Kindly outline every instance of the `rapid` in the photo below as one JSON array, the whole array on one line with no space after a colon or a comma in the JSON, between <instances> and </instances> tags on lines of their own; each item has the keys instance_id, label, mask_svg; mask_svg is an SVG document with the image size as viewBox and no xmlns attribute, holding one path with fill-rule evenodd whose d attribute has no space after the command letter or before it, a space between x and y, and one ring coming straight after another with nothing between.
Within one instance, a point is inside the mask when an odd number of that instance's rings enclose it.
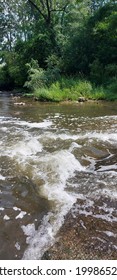
<instances>
[{"instance_id":1,"label":"rapid","mask_svg":"<svg viewBox=\"0 0 117 280\"><path fill-rule=\"evenodd\" d=\"M27 259L36 260L41 258L46 250L55 242L57 233L64 222L65 216L73 206L77 199L85 201L85 205L84 209L79 205L77 211L86 215L93 215L93 211L86 211L90 205L92 210L95 203L101 210L95 217L107 222L117 222L117 102L87 102L82 104L78 103L71 104L69 103L63 104L41 103L33 101L29 99L23 99L22 105L20 104L21 100L6 94L0 94L0 259ZM117 251L116 239L117 235L117 228L114 233L109 229L106 235L115 236L112 241Z\"/></svg>"}]
</instances>

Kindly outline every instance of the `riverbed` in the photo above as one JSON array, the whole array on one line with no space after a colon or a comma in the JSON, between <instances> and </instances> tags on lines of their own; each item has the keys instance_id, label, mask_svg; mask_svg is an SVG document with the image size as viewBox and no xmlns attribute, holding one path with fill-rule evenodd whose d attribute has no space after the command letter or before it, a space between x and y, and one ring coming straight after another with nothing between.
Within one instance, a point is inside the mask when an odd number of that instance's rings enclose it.
<instances>
[{"instance_id":1,"label":"riverbed","mask_svg":"<svg viewBox=\"0 0 117 280\"><path fill-rule=\"evenodd\" d=\"M87 226L86 220L95 216L96 221L100 224L98 231L102 231L103 236L108 236L111 246L117 251L117 227L113 226L110 229L110 225L117 223L117 102L93 102L65 104L53 103L41 103L28 99L10 96L2 93L0 96L0 259L41 259L43 255L56 241L56 235L59 239L58 233L64 222L66 216L72 208L72 216L84 215L85 221L80 218L79 228L81 223L83 228ZM98 240L100 235L93 230L94 238ZM108 230L104 229L103 225L106 221L108 225Z\"/></svg>"}]
</instances>

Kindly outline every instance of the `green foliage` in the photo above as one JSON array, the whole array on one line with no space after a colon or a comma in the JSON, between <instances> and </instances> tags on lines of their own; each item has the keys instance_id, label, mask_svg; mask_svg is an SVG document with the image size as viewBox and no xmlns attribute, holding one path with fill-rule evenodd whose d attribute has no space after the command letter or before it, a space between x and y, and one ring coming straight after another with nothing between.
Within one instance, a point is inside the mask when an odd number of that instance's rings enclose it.
<instances>
[{"instance_id":1,"label":"green foliage","mask_svg":"<svg viewBox=\"0 0 117 280\"><path fill-rule=\"evenodd\" d=\"M115 96L117 100L117 78L116 80L112 82L112 83L108 85L107 89L109 94L111 94L111 92L114 96L114 98Z\"/></svg>"},{"instance_id":2,"label":"green foliage","mask_svg":"<svg viewBox=\"0 0 117 280\"><path fill-rule=\"evenodd\" d=\"M25 87L32 91L40 91L40 99L53 100L77 100L79 96L88 96L93 98L95 93L96 98L104 98L109 97L109 90L115 97L116 93L117 67L116 62L116 49L117 35L116 31L117 19L117 5L115 0L64 0L66 1L59 0L55 1L45 0L40 1L34 0L25 1L21 0L4 0L0 6L1 13L0 22L2 27L1 38L2 61L5 65L0 70L0 84L1 88L6 88L10 89L16 87L22 87L25 83ZM101 88L102 84L107 90L106 94ZM93 92L94 85L98 88Z\"/></svg>"},{"instance_id":3,"label":"green foliage","mask_svg":"<svg viewBox=\"0 0 117 280\"><path fill-rule=\"evenodd\" d=\"M104 71L103 66L100 62L99 59L95 59L91 65L90 63L90 77L91 81L95 83L96 85L101 84L104 82Z\"/></svg>"},{"instance_id":4,"label":"green foliage","mask_svg":"<svg viewBox=\"0 0 117 280\"><path fill-rule=\"evenodd\" d=\"M20 57L19 54L14 51L11 52L5 51L2 54L2 58L5 65L3 68L4 78L5 79L4 81L6 84L6 88L10 87L10 89L16 87L22 87L25 81L27 75L26 73L25 64L24 66L23 61L20 61Z\"/></svg>"},{"instance_id":5,"label":"green foliage","mask_svg":"<svg viewBox=\"0 0 117 280\"><path fill-rule=\"evenodd\" d=\"M34 94L35 98L41 101L47 101L54 102L67 101L69 100L74 101L78 101L80 96L86 99L99 100L117 100L117 83L116 81L111 84L106 88L102 86L97 86L97 87L93 85L89 82L85 80L82 80L77 78L73 79L73 78L62 77L58 82L54 82L50 87L39 88L34 91Z\"/></svg>"},{"instance_id":6,"label":"green foliage","mask_svg":"<svg viewBox=\"0 0 117 280\"><path fill-rule=\"evenodd\" d=\"M89 98L92 93L93 89L91 83L86 81L76 79L75 81L73 78L63 78L58 81L59 82L55 82L48 88L44 88L36 89L34 93L34 94L39 100L44 101L57 101L55 102L66 100L72 100L77 101L79 97L83 96Z\"/></svg>"},{"instance_id":7,"label":"green foliage","mask_svg":"<svg viewBox=\"0 0 117 280\"><path fill-rule=\"evenodd\" d=\"M113 82L113 85L116 81L117 79L117 66L114 62L113 64L109 64L105 66L105 73L106 81L107 85L111 83L112 84Z\"/></svg>"},{"instance_id":8,"label":"green foliage","mask_svg":"<svg viewBox=\"0 0 117 280\"><path fill-rule=\"evenodd\" d=\"M92 94L92 86L90 82L83 80L85 81L81 80L80 80L76 83L75 84L72 89L74 93L75 91L76 95L81 96L87 97L90 96L91 92Z\"/></svg>"},{"instance_id":9,"label":"green foliage","mask_svg":"<svg viewBox=\"0 0 117 280\"><path fill-rule=\"evenodd\" d=\"M60 66L60 61L58 57L54 54L53 54L49 56L46 62L47 62L47 64L46 77L48 82L48 86L52 84L50 83L52 83L60 79L60 71L61 73Z\"/></svg>"},{"instance_id":10,"label":"green foliage","mask_svg":"<svg viewBox=\"0 0 117 280\"><path fill-rule=\"evenodd\" d=\"M57 85L54 86L51 88L50 89L44 88L39 89L35 90L34 95L39 101L47 101L54 102L58 102L63 100L63 92L59 89L55 86Z\"/></svg>"},{"instance_id":11,"label":"green foliage","mask_svg":"<svg viewBox=\"0 0 117 280\"><path fill-rule=\"evenodd\" d=\"M48 86L52 85L51 84L59 79L60 79L60 74L59 63L57 57L58 56L52 55L48 57L47 64L47 69L45 70L39 67L38 61L33 59L32 58L31 62L26 64L26 66L28 70L28 81L25 82L24 87L26 87L31 90L34 90L38 88L42 88Z\"/></svg>"},{"instance_id":12,"label":"green foliage","mask_svg":"<svg viewBox=\"0 0 117 280\"><path fill-rule=\"evenodd\" d=\"M0 67L0 91L2 89L6 89L7 88L6 83L6 79L8 81L8 77L7 73L8 74L6 70L6 69L5 65L1 64ZM9 82L8 82L8 86L9 86Z\"/></svg>"},{"instance_id":13,"label":"green foliage","mask_svg":"<svg viewBox=\"0 0 117 280\"><path fill-rule=\"evenodd\" d=\"M46 85L46 81L45 72L42 68L39 67L38 62L38 61L32 59L31 62L32 63L27 63L26 66L28 69L28 81L25 82L24 87L26 87L31 90L35 90L35 89L44 87Z\"/></svg>"},{"instance_id":14,"label":"green foliage","mask_svg":"<svg viewBox=\"0 0 117 280\"><path fill-rule=\"evenodd\" d=\"M72 29L72 33L66 42L64 49L63 55L64 67L64 71L70 74L82 74L88 77L90 77L91 81L98 85L99 84L105 84L109 78L109 72L105 69L108 68L109 70L109 65L113 65L117 59L116 53L117 32L116 28L117 22L117 11L116 13L117 5L110 3L106 4L105 5L103 1L103 5L99 8L91 15L87 19L87 20L83 22L81 26L76 28Z\"/></svg>"},{"instance_id":15,"label":"green foliage","mask_svg":"<svg viewBox=\"0 0 117 280\"><path fill-rule=\"evenodd\" d=\"M99 87L94 87L93 92L92 96L91 94L91 99L98 100L106 100L107 98L107 94L106 90L101 86L97 86Z\"/></svg>"}]
</instances>

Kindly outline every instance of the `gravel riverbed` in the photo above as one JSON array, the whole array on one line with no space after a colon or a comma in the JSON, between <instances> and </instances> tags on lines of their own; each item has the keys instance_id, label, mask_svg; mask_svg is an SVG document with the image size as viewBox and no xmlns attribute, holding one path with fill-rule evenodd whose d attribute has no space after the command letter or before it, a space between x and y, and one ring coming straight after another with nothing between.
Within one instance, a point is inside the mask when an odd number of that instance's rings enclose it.
<instances>
[{"instance_id":1,"label":"gravel riverbed","mask_svg":"<svg viewBox=\"0 0 117 280\"><path fill-rule=\"evenodd\" d=\"M95 206L91 207L88 207L86 214L81 214L77 209L79 208L79 204L82 210L85 205L85 201L78 199L77 201L65 218L65 221L59 232L57 236L57 240L53 246L43 255L42 259L58 260L62 260L89 259L108 259L117 259L117 231L116 210L114 215L115 217L114 222L106 218L106 214L101 208L101 202L99 201L96 202ZM113 202L107 199L106 203L110 204ZM105 219L100 218L105 216ZM89 213L93 213L92 215Z\"/></svg>"}]
</instances>

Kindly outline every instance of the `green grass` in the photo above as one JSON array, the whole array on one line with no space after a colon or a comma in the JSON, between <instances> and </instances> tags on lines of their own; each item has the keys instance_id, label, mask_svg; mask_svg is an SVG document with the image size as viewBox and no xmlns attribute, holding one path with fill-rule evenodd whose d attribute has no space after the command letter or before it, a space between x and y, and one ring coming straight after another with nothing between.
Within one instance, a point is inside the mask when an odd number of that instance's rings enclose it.
<instances>
[{"instance_id":1,"label":"green grass","mask_svg":"<svg viewBox=\"0 0 117 280\"><path fill-rule=\"evenodd\" d=\"M87 99L100 100L117 100L117 94L116 87L115 83L111 85L106 88L102 87L96 87L91 84L91 82L84 80L74 78L61 78L60 80L54 83L49 87L44 87L36 89L35 89L34 93L34 97L40 101L46 101L55 102L66 101L70 100L71 101L76 101L80 98L78 97L83 97Z\"/></svg>"}]
</instances>

